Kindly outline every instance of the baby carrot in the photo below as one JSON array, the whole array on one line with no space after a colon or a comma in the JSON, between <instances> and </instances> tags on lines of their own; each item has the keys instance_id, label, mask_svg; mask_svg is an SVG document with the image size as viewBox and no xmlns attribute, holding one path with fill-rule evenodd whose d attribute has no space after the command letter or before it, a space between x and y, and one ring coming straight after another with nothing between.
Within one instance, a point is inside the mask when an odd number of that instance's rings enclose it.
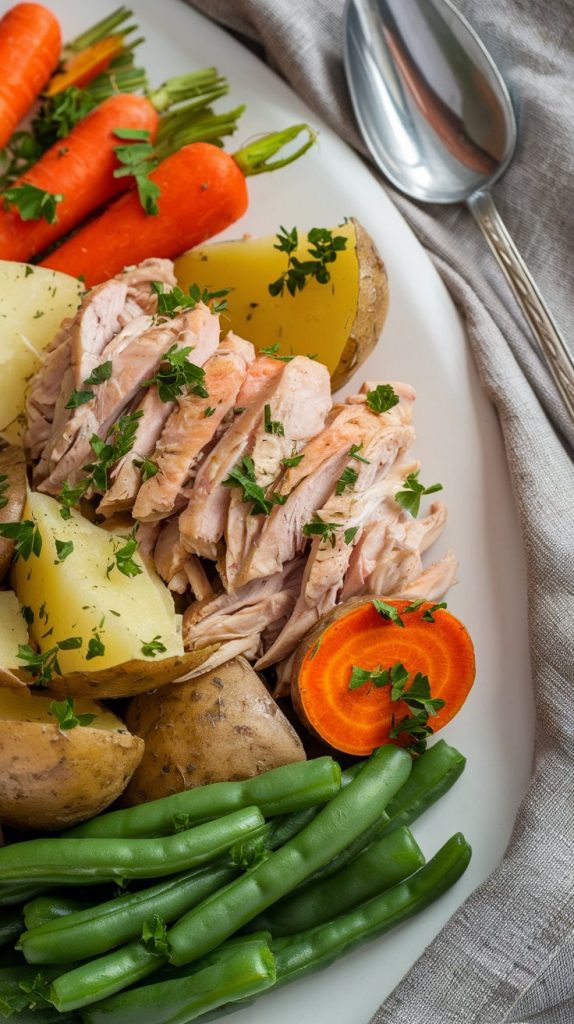
<instances>
[{"instance_id":1,"label":"baby carrot","mask_svg":"<svg viewBox=\"0 0 574 1024\"><path fill-rule=\"evenodd\" d=\"M6 144L19 121L28 111L59 61L61 45L60 26L54 14L40 3L20 3L9 9L0 21L0 67L2 71L0 78L0 148Z\"/></svg>"}]
</instances>

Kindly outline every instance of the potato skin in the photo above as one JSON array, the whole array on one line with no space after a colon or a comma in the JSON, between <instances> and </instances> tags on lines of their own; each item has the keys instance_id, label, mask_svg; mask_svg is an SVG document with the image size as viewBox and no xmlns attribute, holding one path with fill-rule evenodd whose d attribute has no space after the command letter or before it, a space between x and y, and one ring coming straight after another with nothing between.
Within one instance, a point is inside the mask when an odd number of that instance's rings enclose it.
<instances>
[{"instance_id":1,"label":"potato skin","mask_svg":"<svg viewBox=\"0 0 574 1024\"><path fill-rule=\"evenodd\" d=\"M365 361L376 346L386 319L389 305L388 279L384 263L372 239L366 230L355 218L351 218L355 230L357 259L359 267L359 294L356 314L349 335L338 364L331 377L332 390L336 391L344 385Z\"/></svg>"},{"instance_id":2,"label":"potato skin","mask_svg":"<svg viewBox=\"0 0 574 1024\"><path fill-rule=\"evenodd\" d=\"M163 687L199 666L218 650L219 643L194 651L166 658L150 659L135 659L113 666L99 670L70 672L54 678L50 686L59 694L88 697L98 699L113 699L133 696Z\"/></svg>"},{"instance_id":3,"label":"potato skin","mask_svg":"<svg viewBox=\"0 0 574 1024\"><path fill-rule=\"evenodd\" d=\"M0 726L0 822L23 830L58 831L94 816L108 806L120 795L143 756L144 742L127 732L81 727L61 732L57 725L34 722L1 721Z\"/></svg>"},{"instance_id":4,"label":"potato skin","mask_svg":"<svg viewBox=\"0 0 574 1024\"><path fill-rule=\"evenodd\" d=\"M245 659L237 658L211 671L186 682L163 687L158 693L133 698L128 708L125 722L131 731L145 740L146 752L123 796L125 804L141 803L208 783L248 778L280 765L306 759L301 741L257 675Z\"/></svg>"}]
</instances>

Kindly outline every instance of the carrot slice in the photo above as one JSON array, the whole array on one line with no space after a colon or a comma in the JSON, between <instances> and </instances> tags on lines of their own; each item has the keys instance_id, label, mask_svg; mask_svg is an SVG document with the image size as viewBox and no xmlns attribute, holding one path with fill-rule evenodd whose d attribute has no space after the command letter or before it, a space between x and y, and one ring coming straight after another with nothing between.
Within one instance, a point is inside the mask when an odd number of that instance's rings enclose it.
<instances>
[{"instance_id":1,"label":"carrot slice","mask_svg":"<svg viewBox=\"0 0 574 1024\"><path fill-rule=\"evenodd\" d=\"M20 120L28 111L58 63L61 45L61 35L58 20L48 8L36 3L19 3L6 12L0 20L0 148L5 145Z\"/></svg>"},{"instance_id":2,"label":"carrot slice","mask_svg":"<svg viewBox=\"0 0 574 1024\"><path fill-rule=\"evenodd\" d=\"M443 608L432 612L433 622L425 621L423 614L434 606L427 601L414 611L403 611L409 606L407 601L386 601L397 609L404 627L378 614L371 599L361 600L357 607L337 609L304 640L296 655L292 687L293 703L300 718L309 729L336 750L360 756L366 755L381 744L400 741L389 738L393 723L412 712L403 700L391 701L390 686L365 685L355 689L349 688L353 666L372 671L378 667L385 669L399 662L411 673L421 673L428 677L432 697L445 700L444 707L427 722L435 732L447 724L462 707L475 678L475 659L472 641L464 625Z\"/></svg>"}]
</instances>

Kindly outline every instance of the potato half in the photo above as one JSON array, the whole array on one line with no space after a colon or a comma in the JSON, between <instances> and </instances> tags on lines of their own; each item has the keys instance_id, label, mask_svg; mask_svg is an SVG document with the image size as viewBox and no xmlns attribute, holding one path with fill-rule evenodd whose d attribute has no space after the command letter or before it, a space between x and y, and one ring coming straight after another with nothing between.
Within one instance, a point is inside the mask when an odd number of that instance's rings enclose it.
<instances>
[{"instance_id":1,"label":"potato half","mask_svg":"<svg viewBox=\"0 0 574 1024\"><path fill-rule=\"evenodd\" d=\"M124 795L124 802L131 804L141 803L208 783L248 778L283 764L306 759L300 739L246 659L236 658L190 681L164 687L156 693L137 697L130 702L126 716L127 727L145 740L146 752Z\"/></svg>"},{"instance_id":2,"label":"potato half","mask_svg":"<svg viewBox=\"0 0 574 1024\"><path fill-rule=\"evenodd\" d=\"M230 288L225 315L233 330L247 338L260 348L280 343L279 355L314 354L330 369L333 391L342 386L365 360L378 341L388 310L388 285L385 267L372 239L359 222L352 219L332 229L333 235L343 235L347 240L346 247L328 267L331 277L327 285L311 280L292 297L285 288L283 295L271 296L267 287L287 268L287 255L274 247L277 240L275 236L209 244L191 250L176 260L176 272L180 285L185 288L194 283L210 289ZM298 247L294 255L301 260L309 259L307 236L301 232Z\"/></svg>"},{"instance_id":3,"label":"potato half","mask_svg":"<svg viewBox=\"0 0 574 1024\"><path fill-rule=\"evenodd\" d=\"M88 713L96 716L91 724L63 730L50 712L50 703L58 697L47 691L37 692L0 688L0 822L24 830L57 831L94 816L114 801L124 790L144 754L144 743L139 737L130 734L122 721L97 702L80 698L73 701L76 715Z\"/></svg>"}]
</instances>

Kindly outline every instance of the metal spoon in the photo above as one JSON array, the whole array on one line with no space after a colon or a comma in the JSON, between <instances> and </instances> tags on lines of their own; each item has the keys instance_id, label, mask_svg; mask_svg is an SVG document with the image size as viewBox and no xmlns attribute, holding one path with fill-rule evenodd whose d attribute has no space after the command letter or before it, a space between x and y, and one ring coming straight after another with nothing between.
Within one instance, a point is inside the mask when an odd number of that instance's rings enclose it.
<instances>
[{"instance_id":1,"label":"metal spoon","mask_svg":"<svg viewBox=\"0 0 574 1024\"><path fill-rule=\"evenodd\" d=\"M448 0L347 0L344 15L344 59L348 83L357 120L371 155L387 178L402 192L418 201L445 204L465 201L495 255L526 318L570 414L574 418L574 361L496 207L489 189L508 167L515 149L517 130L511 99L499 71L476 33Z\"/></svg>"}]
</instances>

